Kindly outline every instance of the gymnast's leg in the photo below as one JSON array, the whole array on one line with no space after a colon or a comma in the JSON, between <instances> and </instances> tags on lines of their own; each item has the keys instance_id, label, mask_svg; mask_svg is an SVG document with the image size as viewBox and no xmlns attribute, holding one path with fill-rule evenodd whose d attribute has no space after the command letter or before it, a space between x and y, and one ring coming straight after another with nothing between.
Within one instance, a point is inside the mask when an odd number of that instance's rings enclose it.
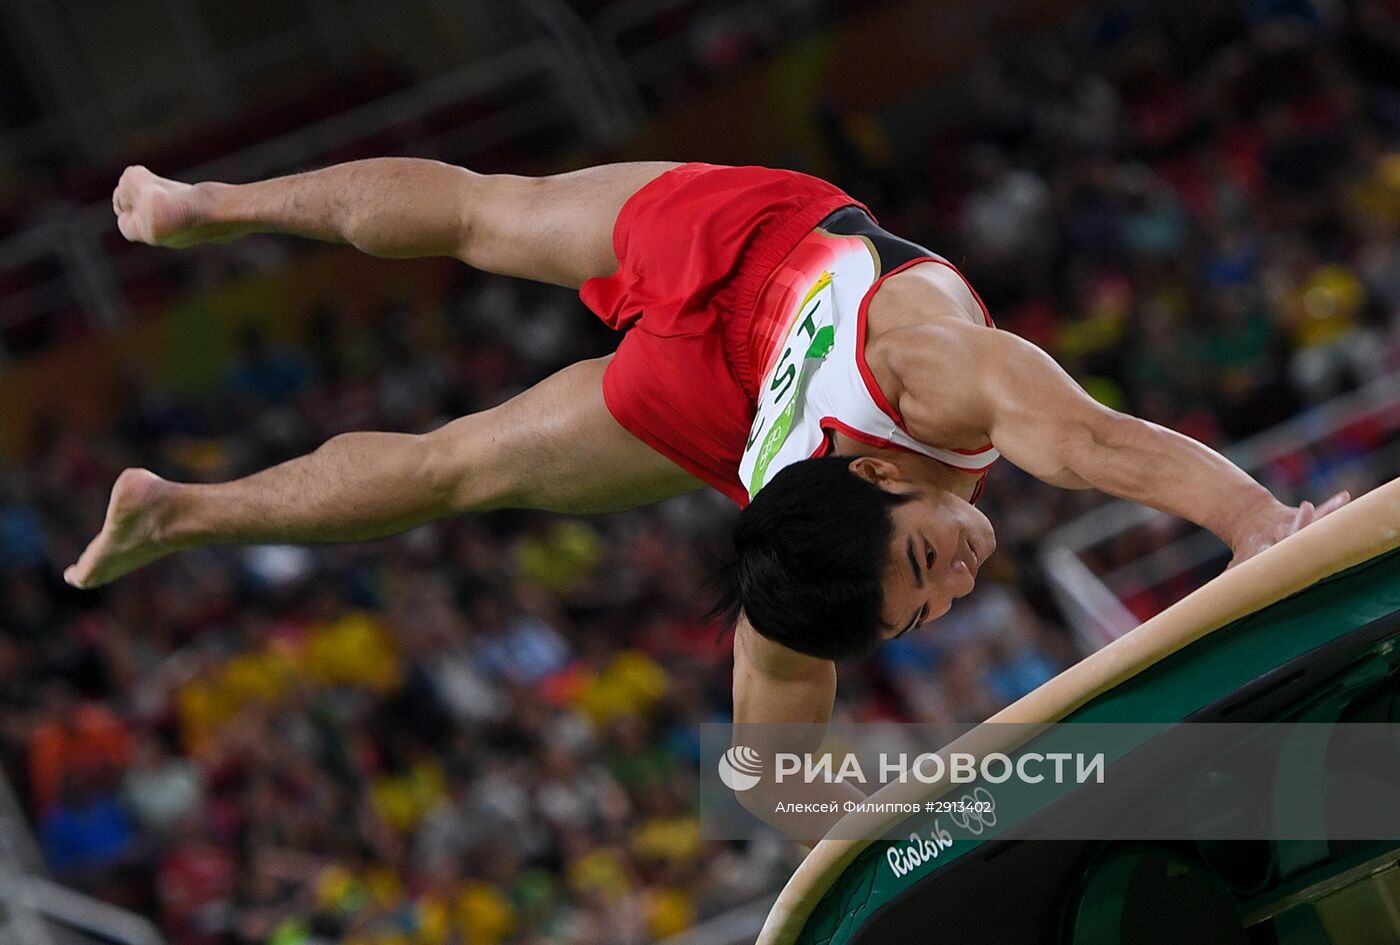
<instances>
[{"instance_id":1,"label":"gymnast's leg","mask_svg":"<svg viewBox=\"0 0 1400 945\"><path fill-rule=\"evenodd\" d=\"M127 168L112 196L120 231L129 240L176 248L229 240L257 232L293 234L331 242L348 243L369 254L386 257L451 256L483 270L576 288L591 277L610 275L618 265L611 240L617 214L629 196L675 164L652 162L605 165L547 177L485 175L435 161L407 158L382 158L345 163L306 173L241 185L206 182L187 184L158 177L143 167Z\"/></svg>"},{"instance_id":2,"label":"gymnast's leg","mask_svg":"<svg viewBox=\"0 0 1400 945\"><path fill-rule=\"evenodd\" d=\"M104 527L64 578L78 587L95 587L182 547L218 542L337 541L381 537L443 515L507 505L585 512L628 507L696 488L700 483L624 431L608 413L600 390L605 359L573 366L496 409L461 418L430 434L356 433L335 437L316 452L238 481L216 485L171 484L144 470L126 470L115 485ZM141 166L126 169L112 197L119 228L128 240L180 249L266 231L352 244L368 254L390 257L451 255L484 270L573 287L618 268L611 235L619 210L631 195L674 164L646 163L607 165L549 177L483 175L438 162L407 158L384 158L346 163L307 173L248 184L184 183L159 177Z\"/></svg>"},{"instance_id":3,"label":"gymnast's leg","mask_svg":"<svg viewBox=\"0 0 1400 945\"><path fill-rule=\"evenodd\" d=\"M103 529L64 576L71 585L97 587L176 550L215 543L293 543L367 540L398 532L429 520L464 512L513 507L584 513L622 510L701 488L703 484L627 432L607 411L600 382L609 357L574 364L496 408L462 417L429 434L349 433L334 437L313 453L239 480L220 484L171 483L143 470L126 470L115 485Z\"/></svg>"}]
</instances>

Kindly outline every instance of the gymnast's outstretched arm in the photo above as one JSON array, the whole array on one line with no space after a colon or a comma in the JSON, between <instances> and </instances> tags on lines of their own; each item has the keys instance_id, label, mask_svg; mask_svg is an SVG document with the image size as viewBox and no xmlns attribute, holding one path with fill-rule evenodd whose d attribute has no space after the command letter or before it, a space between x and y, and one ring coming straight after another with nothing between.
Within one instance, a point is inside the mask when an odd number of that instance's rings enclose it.
<instances>
[{"instance_id":1,"label":"gymnast's outstretched arm","mask_svg":"<svg viewBox=\"0 0 1400 945\"><path fill-rule=\"evenodd\" d=\"M1185 518L1214 533L1232 549L1234 564L1246 559L1350 500L1344 491L1316 508L1306 501L1297 507L1287 505L1224 456L1192 438L1099 404L1042 350L1013 334L973 326L967 322L948 321L919 330L923 335L905 339L901 376L909 378L901 407L913 427L931 433L934 443L956 423L986 432L1007 459L1046 482L1069 489L1095 488ZM927 379L973 394L950 408L927 389Z\"/></svg>"}]
</instances>

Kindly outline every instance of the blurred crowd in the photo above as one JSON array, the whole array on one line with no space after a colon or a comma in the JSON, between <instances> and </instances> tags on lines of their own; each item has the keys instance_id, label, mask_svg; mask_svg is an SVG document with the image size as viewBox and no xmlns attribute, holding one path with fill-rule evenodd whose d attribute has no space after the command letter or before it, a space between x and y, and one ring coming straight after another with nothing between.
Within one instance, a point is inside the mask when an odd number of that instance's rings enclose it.
<instances>
[{"instance_id":1,"label":"blurred crowd","mask_svg":"<svg viewBox=\"0 0 1400 945\"><path fill-rule=\"evenodd\" d=\"M429 525L376 545L210 549L180 554L96 594L77 594L58 579L99 523L115 473L135 464L184 480L223 480L307 451L349 428L423 429L499 402L555 368L615 343L569 294L466 273L443 303L421 311L388 300L372 322L353 325L328 304L292 344L249 328L213 397L181 398L132 369L101 437L77 436L55 417L36 432L31 459L0 474L0 756L32 819L51 872L62 881L154 916L174 945L641 943L668 936L771 887L791 872L793 849L770 836L736 844L705 839L696 812L698 726L729 714L727 630L706 619L703 584L722 551L732 510L713 492L597 520L508 511ZM1099 398L1217 445L1250 434L1391 367L1400 306L1400 5L1382 0L1314 7L1303 0L1194 1L1096 13L974 69L943 93L962 101L918 149L887 147L902 116L823 115L821 125L841 183L877 208L883 223L962 264L1002 325L1046 346ZM886 646L869 664L843 667L839 714L857 720L977 720L1038 685L1076 656L1032 564L1038 538L1094 498L1048 489L1001 463L983 500L1001 538L979 590L934 627ZM1338 449L1364 454L1384 431L1359 430Z\"/></svg>"}]
</instances>

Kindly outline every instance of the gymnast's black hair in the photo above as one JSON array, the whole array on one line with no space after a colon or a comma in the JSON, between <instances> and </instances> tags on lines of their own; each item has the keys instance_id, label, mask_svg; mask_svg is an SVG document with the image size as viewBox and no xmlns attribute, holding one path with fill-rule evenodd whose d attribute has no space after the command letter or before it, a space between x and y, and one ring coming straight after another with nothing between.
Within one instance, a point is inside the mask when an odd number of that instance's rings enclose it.
<instances>
[{"instance_id":1,"label":"gymnast's black hair","mask_svg":"<svg viewBox=\"0 0 1400 945\"><path fill-rule=\"evenodd\" d=\"M716 575L719 600L713 612L732 621L742 611L759 634L786 647L814 657L835 660L870 655L882 639L883 581L894 531L891 509L911 498L886 491L849 471L850 456L830 456L796 462L777 473L739 514L733 532L735 559Z\"/></svg>"}]
</instances>

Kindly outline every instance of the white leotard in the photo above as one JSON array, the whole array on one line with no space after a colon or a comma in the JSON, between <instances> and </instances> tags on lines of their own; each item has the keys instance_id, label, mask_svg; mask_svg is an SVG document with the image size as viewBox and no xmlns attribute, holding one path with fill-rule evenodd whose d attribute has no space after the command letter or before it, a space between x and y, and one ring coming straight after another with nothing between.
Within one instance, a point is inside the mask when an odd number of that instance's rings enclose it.
<instances>
[{"instance_id":1,"label":"white leotard","mask_svg":"<svg viewBox=\"0 0 1400 945\"><path fill-rule=\"evenodd\" d=\"M819 228L803 241L776 270L761 295L759 305L771 308L767 320L770 338L754 340L763 368L757 410L739 468L741 481L751 497L780 470L793 462L825 454L829 448L829 432L838 431L868 444L916 452L962 470L981 473L1000 455L990 444L972 452L922 444L907 433L897 411L880 390L864 359L866 307L883 279L920 262L951 265L936 255L914 256L883 272L877 243L866 234L840 235Z\"/></svg>"}]
</instances>

